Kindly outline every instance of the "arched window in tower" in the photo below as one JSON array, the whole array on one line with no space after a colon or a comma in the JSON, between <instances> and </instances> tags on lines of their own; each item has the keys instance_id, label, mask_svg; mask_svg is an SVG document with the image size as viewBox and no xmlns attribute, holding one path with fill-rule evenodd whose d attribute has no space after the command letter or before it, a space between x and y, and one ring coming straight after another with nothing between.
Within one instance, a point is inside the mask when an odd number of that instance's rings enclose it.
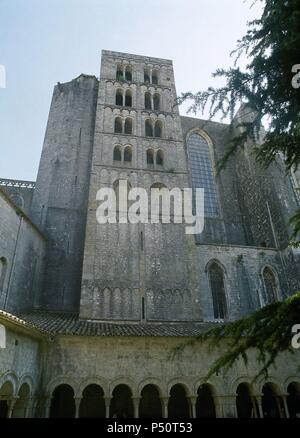
<instances>
[{"instance_id":1,"label":"arched window in tower","mask_svg":"<svg viewBox=\"0 0 300 438\"><path fill-rule=\"evenodd\" d=\"M122 81L123 79L123 69L122 65L118 65L117 67L116 76L116 80L118 81Z\"/></svg>"},{"instance_id":2,"label":"arched window in tower","mask_svg":"<svg viewBox=\"0 0 300 438\"><path fill-rule=\"evenodd\" d=\"M124 162L132 162L132 150L130 146L126 146L124 152Z\"/></svg>"},{"instance_id":3,"label":"arched window in tower","mask_svg":"<svg viewBox=\"0 0 300 438\"><path fill-rule=\"evenodd\" d=\"M123 106L123 93L122 89L118 89L116 92L116 105L119 106Z\"/></svg>"},{"instance_id":4,"label":"arched window in tower","mask_svg":"<svg viewBox=\"0 0 300 438\"><path fill-rule=\"evenodd\" d=\"M120 163L122 159L121 154L121 147L117 145L116 147L115 145L113 156L113 160L115 161L119 161Z\"/></svg>"},{"instance_id":5,"label":"arched window in tower","mask_svg":"<svg viewBox=\"0 0 300 438\"><path fill-rule=\"evenodd\" d=\"M132 119L130 118L126 118L125 121L125 134L132 134Z\"/></svg>"},{"instance_id":6,"label":"arched window in tower","mask_svg":"<svg viewBox=\"0 0 300 438\"><path fill-rule=\"evenodd\" d=\"M147 167L149 168L153 168L154 166L154 151L152 149L148 149L147 152Z\"/></svg>"},{"instance_id":7,"label":"arched window in tower","mask_svg":"<svg viewBox=\"0 0 300 438\"><path fill-rule=\"evenodd\" d=\"M223 270L217 262L213 262L208 269L208 273L211 291L212 295L214 316L215 319L227 319L227 307L225 290L224 283L224 275Z\"/></svg>"},{"instance_id":8,"label":"arched window in tower","mask_svg":"<svg viewBox=\"0 0 300 438\"><path fill-rule=\"evenodd\" d=\"M145 109L150 109L150 110L152 109L151 100L151 94L148 92L146 92L145 95Z\"/></svg>"},{"instance_id":9,"label":"arched window in tower","mask_svg":"<svg viewBox=\"0 0 300 438\"><path fill-rule=\"evenodd\" d=\"M117 133L122 133L122 118L120 117L116 117L115 119L114 128L114 132Z\"/></svg>"},{"instance_id":10,"label":"arched window in tower","mask_svg":"<svg viewBox=\"0 0 300 438\"><path fill-rule=\"evenodd\" d=\"M0 292L2 291L4 287L4 283L6 275L7 263L6 259L3 257L1 257L0 260Z\"/></svg>"},{"instance_id":11,"label":"arched window in tower","mask_svg":"<svg viewBox=\"0 0 300 438\"><path fill-rule=\"evenodd\" d=\"M144 83L145 83L149 84L150 82L150 73L149 69L144 69Z\"/></svg>"},{"instance_id":12,"label":"arched window in tower","mask_svg":"<svg viewBox=\"0 0 300 438\"><path fill-rule=\"evenodd\" d=\"M156 164L157 166L161 166L162 167L164 163L164 159L163 152L162 150L158 150L156 156Z\"/></svg>"},{"instance_id":13,"label":"arched window in tower","mask_svg":"<svg viewBox=\"0 0 300 438\"><path fill-rule=\"evenodd\" d=\"M210 153L209 144L202 136L197 133L191 133L187 140L189 163L192 175L192 186L194 191L197 188L204 188L204 213L206 217L214 217L218 216L218 210L217 193Z\"/></svg>"},{"instance_id":14,"label":"arched window in tower","mask_svg":"<svg viewBox=\"0 0 300 438\"><path fill-rule=\"evenodd\" d=\"M153 102L154 110L158 111L159 109L160 111L160 95L157 93L156 92L153 96Z\"/></svg>"},{"instance_id":15,"label":"arched window in tower","mask_svg":"<svg viewBox=\"0 0 300 438\"><path fill-rule=\"evenodd\" d=\"M157 85L158 83L158 72L155 68L152 72L152 84Z\"/></svg>"},{"instance_id":16,"label":"arched window in tower","mask_svg":"<svg viewBox=\"0 0 300 438\"><path fill-rule=\"evenodd\" d=\"M131 90L126 90L125 99L125 106L128 107L132 107L132 94Z\"/></svg>"},{"instance_id":17,"label":"arched window in tower","mask_svg":"<svg viewBox=\"0 0 300 438\"><path fill-rule=\"evenodd\" d=\"M278 300L278 290L276 278L273 271L268 267L265 267L263 271L264 293L264 304L270 304Z\"/></svg>"},{"instance_id":18,"label":"arched window in tower","mask_svg":"<svg viewBox=\"0 0 300 438\"><path fill-rule=\"evenodd\" d=\"M125 70L125 80L128 81L132 81L132 68L131 66L127 66Z\"/></svg>"},{"instance_id":19,"label":"arched window in tower","mask_svg":"<svg viewBox=\"0 0 300 438\"><path fill-rule=\"evenodd\" d=\"M153 137L153 128L152 121L149 119L145 121L145 135L149 137Z\"/></svg>"},{"instance_id":20,"label":"arched window in tower","mask_svg":"<svg viewBox=\"0 0 300 438\"><path fill-rule=\"evenodd\" d=\"M162 136L162 122L160 120L156 120L155 125L155 134L154 136L158 138L161 138Z\"/></svg>"},{"instance_id":21,"label":"arched window in tower","mask_svg":"<svg viewBox=\"0 0 300 438\"><path fill-rule=\"evenodd\" d=\"M131 189L131 185L129 181L127 180L116 180L113 184L113 189L115 193L116 197L116 218L119 223L120 217L120 216L125 217L127 217L128 211L129 208L132 203L128 198L129 193ZM126 188L127 186L127 199L126 196ZM127 202L127 209L124 209Z\"/></svg>"}]
</instances>

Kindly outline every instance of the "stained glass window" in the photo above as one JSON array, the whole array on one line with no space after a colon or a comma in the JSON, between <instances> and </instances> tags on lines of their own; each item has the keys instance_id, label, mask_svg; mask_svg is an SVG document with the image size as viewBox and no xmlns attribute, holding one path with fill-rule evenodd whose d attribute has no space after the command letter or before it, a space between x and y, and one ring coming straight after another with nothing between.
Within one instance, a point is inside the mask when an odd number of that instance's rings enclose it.
<instances>
[{"instance_id":1,"label":"stained glass window","mask_svg":"<svg viewBox=\"0 0 300 438\"><path fill-rule=\"evenodd\" d=\"M204 188L204 212L206 217L216 217L218 213L217 192L215 183L210 155L209 146L206 140L198 134L192 133L188 138L187 144L188 148L190 165L192 176L192 185L193 189L198 188Z\"/></svg>"}]
</instances>

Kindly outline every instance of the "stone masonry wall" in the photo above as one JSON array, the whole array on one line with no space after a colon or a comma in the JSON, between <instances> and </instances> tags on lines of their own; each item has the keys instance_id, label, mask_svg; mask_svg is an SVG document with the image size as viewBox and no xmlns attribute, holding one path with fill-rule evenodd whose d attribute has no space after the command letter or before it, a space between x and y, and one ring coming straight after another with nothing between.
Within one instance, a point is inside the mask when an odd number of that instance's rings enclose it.
<instances>
[{"instance_id":1,"label":"stone masonry wall","mask_svg":"<svg viewBox=\"0 0 300 438\"><path fill-rule=\"evenodd\" d=\"M0 288L0 307L14 313L22 311L33 307L35 299L38 297L41 289L41 282L43 271L46 240L39 231L24 214L21 210L16 207L4 193L0 190L0 254L1 263Z\"/></svg>"},{"instance_id":2,"label":"stone masonry wall","mask_svg":"<svg viewBox=\"0 0 300 438\"><path fill-rule=\"evenodd\" d=\"M98 83L96 77L82 75L67 84L57 84L54 90L35 190L32 205L31 213L34 221L44 232L48 239L45 277L40 299L38 304L44 308L50 309L76 311L79 306L82 263L91 160L93 143L94 124Z\"/></svg>"}]
</instances>

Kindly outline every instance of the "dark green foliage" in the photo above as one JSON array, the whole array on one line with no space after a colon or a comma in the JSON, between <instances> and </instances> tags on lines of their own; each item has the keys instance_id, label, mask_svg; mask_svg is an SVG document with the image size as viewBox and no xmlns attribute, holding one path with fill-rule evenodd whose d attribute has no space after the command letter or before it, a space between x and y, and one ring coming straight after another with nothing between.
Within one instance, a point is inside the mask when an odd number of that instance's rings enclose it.
<instances>
[{"instance_id":1,"label":"dark green foliage","mask_svg":"<svg viewBox=\"0 0 300 438\"><path fill-rule=\"evenodd\" d=\"M295 324L300 323L299 319L300 313L300 292L283 301L273 303L240 320L219 325L196 337L187 343L183 343L175 352L182 350L188 345L192 345L198 342L204 342L208 344L210 350L215 349L226 343L227 351L214 362L205 378L205 380L222 370L226 373L240 357L242 358L247 365L249 351L256 349L257 353L257 361L262 365L255 377L268 376L268 369L273 365L278 354L282 352L290 352L292 355L295 351L291 345L292 335L293 337L292 328Z\"/></svg>"},{"instance_id":2,"label":"dark green foliage","mask_svg":"<svg viewBox=\"0 0 300 438\"><path fill-rule=\"evenodd\" d=\"M218 173L224 168L229 157L246 142L247 138L251 138L254 144L253 151L258 162L267 167L280 154L284 161L287 170L296 169L300 162L300 88L292 87L292 81L295 74L292 70L293 65L300 64L300 0L257 0L263 2L263 12L261 18L248 23L248 30L245 36L238 42L236 50L232 53L235 57L234 67L228 70L218 69L212 76L224 78L225 86L218 88L209 87L206 91L200 91L194 94L190 92L183 94L178 100L179 104L187 100L192 102L189 111L197 112L202 111L209 105L211 118L220 113L223 119L229 116L231 120L241 104L251 113L250 122L240 124L240 133L231 139L224 156L217 164ZM247 362L247 352L254 347L258 352L258 360L262 365L257 377L266 373L280 352L291 350L291 327L300 322L300 292L284 301L272 304L243 319L219 326L191 341L208 341L211 347L215 348L226 339L229 345L228 351L215 362L209 372L207 378L222 369L228 370L240 356ZM298 210L290 221L294 228L292 245L299 247L300 219L300 210ZM262 123L266 118L268 122L268 132L257 142ZM237 66L241 55L246 55L248 63L244 72Z\"/></svg>"}]
</instances>

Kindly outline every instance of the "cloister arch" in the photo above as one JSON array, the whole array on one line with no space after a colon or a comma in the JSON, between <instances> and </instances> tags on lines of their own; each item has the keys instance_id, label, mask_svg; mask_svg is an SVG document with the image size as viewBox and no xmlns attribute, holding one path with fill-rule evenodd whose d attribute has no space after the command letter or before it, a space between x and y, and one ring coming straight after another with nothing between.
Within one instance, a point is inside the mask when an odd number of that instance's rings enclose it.
<instances>
[{"instance_id":1,"label":"cloister arch","mask_svg":"<svg viewBox=\"0 0 300 438\"><path fill-rule=\"evenodd\" d=\"M1 384L0 385L0 418L7 418L9 414L9 404L11 400L14 395L14 386L11 380L7 379L6 381Z\"/></svg>"},{"instance_id":2,"label":"cloister arch","mask_svg":"<svg viewBox=\"0 0 300 438\"><path fill-rule=\"evenodd\" d=\"M82 396L79 407L79 418L105 418L106 414L106 410L104 396L104 392L103 388L99 385L94 383L91 383L86 386L82 392Z\"/></svg>"},{"instance_id":3,"label":"cloister arch","mask_svg":"<svg viewBox=\"0 0 300 438\"><path fill-rule=\"evenodd\" d=\"M156 385L152 384L146 384L141 391L141 397L139 407L139 418L162 418L162 406L160 398L160 390Z\"/></svg>"},{"instance_id":4,"label":"cloister arch","mask_svg":"<svg viewBox=\"0 0 300 438\"><path fill-rule=\"evenodd\" d=\"M170 395L168 403L168 418L190 418L190 406L188 398L188 393L186 387L182 383L177 383L172 386L169 393Z\"/></svg>"},{"instance_id":5,"label":"cloister arch","mask_svg":"<svg viewBox=\"0 0 300 438\"><path fill-rule=\"evenodd\" d=\"M247 382L242 382L237 386L236 393L236 402L237 414L238 418L252 418L258 416L258 408L252 396L252 390L251 385Z\"/></svg>"},{"instance_id":6,"label":"cloister arch","mask_svg":"<svg viewBox=\"0 0 300 438\"><path fill-rule=\"evenodd\" d=\"M210 384L202 384L204 385L200 385L197 391L196 412L196 417L199 418L216 418L216 408L214 400L214 394L215 392L213 388Z\"/></svg>"},{"instance_id":7,"label":"cloister arch","mask_svg":"<svg viewBox=\"0 0 300 438\"><path fill-rule=\"evenodd\" d=\"M50 408L50 418L74 418L76 410L75 404L74 393L74 389L68 384L60 384L53 390Z\"/></svg>"},{"instance_id":8,"label":"cloister arch","mask_svg":"<svg viewBox=\"0 0 300 438\"><path fill-rule=\"evenodd\" d=\"M112 393L112 397L110 405L110 418L134 418L134 409L132 399L132 391L128 385L122 383L114 387Z\"/></svg>"},{"instance_id":9,"label":"cloister arch","mask_svg":"<svg viewBox=\"0 0 300 438\"><path fill-rule=\"evenodd\" d=\"M263 414L264 418L278 418L282 417L282 409L283 409L280 398L278 396L280 392L278 386L272 382L268 382L263 385L262 390L262 406Z\"/></svg>"},{"instance_id":10,"label":"cloister arch","mask_svg":"<svg viewBox=\"0 0 300 438\"><path fill-rule=\"evenodd\" d=\"M26 382L24 382L20 387L18 393L18 397L16 403L15 403L12 415L13 418L23 418L27 417L27 412L28 412L31 394L30 385Z\"/></svg>"},{"instance_id":11,"label":"cloister arch","mask_svg":"<svg viewBox=\"0 0 300 438\"><path fill-rule=\"evenodd\" d=\"M287 389L287 404L289 412L289 416L292 418L300 418L300 382L298 381L293 381L288 384Z\"/></svg>"}]
</instances>

